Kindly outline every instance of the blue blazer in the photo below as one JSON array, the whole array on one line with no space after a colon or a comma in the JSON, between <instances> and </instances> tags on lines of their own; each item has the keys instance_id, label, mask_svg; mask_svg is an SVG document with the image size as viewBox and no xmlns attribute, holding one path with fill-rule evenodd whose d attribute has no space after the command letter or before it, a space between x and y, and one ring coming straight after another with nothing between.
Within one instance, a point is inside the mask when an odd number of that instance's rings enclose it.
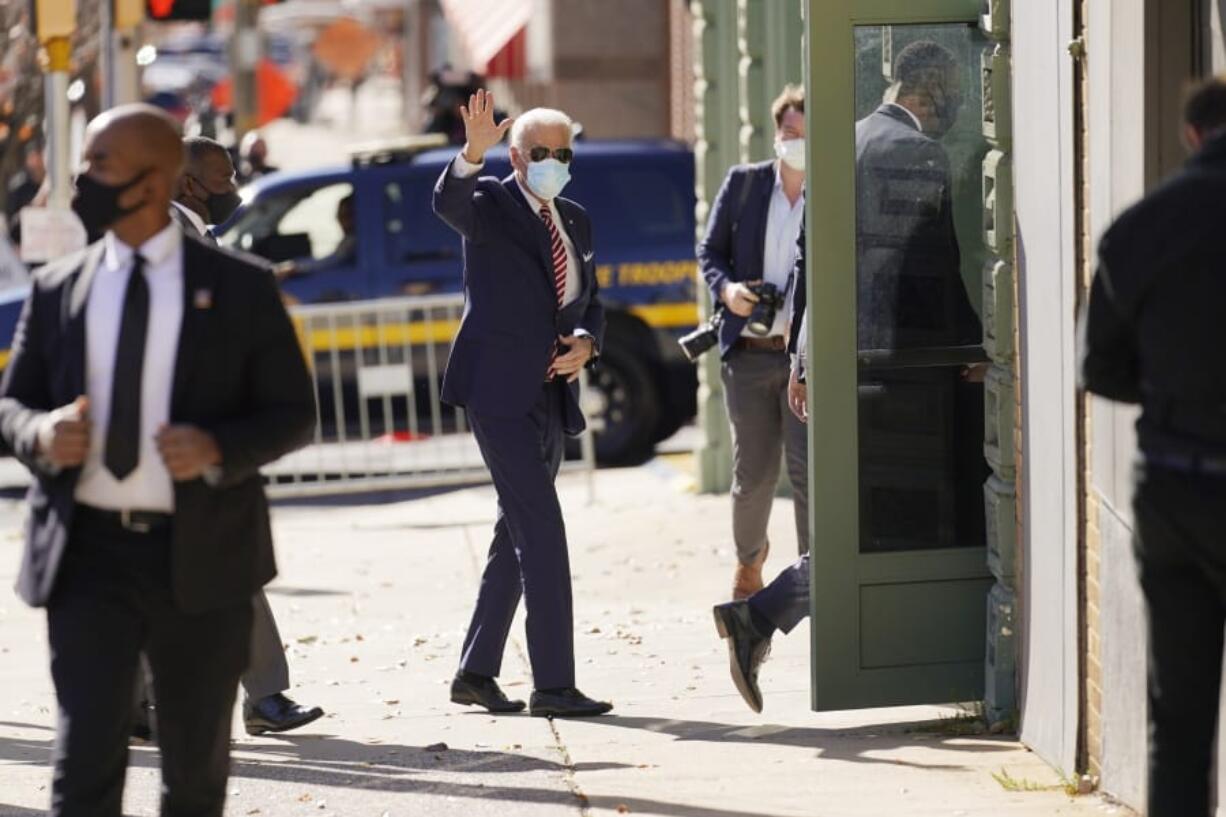
<instances>
[{"instance_id":1,"label":"blue blazer","mask_svg":"<svg viewBox=\"0 0 1226 817\"><path fill-rule=\"evenodd\" d=\"M719 294L726 282L762 281L767 220L775 179L774 160L731 167L715 198L707 220L707 229L696 250L699 267L716 303L720 302ZM746 319L727 312L720 334L721 356L726 357L743 331Z\"/></svg>"},{"instance_id":2,"label":"blue blazer","mask_svg":"<svg viewBox=\"0 0 1226 817\"><path fill-rule=\"evenodd\" d=\"M433 208L436 214L463 237L465 309L444 377L442 399L449 404L493 416L518 416L527 413L538 399L556 336L568 336L580 329L593 337L597 349L602 348L605 318L598 294L590 222L585 210L575 202L560 197L555 200L561 220L579 258L581 288L577 299L558 310L548 230L523 196L512 175L502 180L489 176L456 177L449 162L433 190ZM564 428L568 434L578 434L586 427L578 403L578 382L569 384Z\"/></svg>"}]
</instances>

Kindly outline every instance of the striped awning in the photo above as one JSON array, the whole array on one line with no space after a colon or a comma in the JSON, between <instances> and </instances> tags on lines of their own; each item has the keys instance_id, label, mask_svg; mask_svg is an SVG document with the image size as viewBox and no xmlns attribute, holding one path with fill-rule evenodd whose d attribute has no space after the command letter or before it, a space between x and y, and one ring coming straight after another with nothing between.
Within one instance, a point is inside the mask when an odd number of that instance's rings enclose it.
<instances>
[{"instance_id":1,"label":"striped awning","mask_svg":"<svg viewBox=\"0 0 1226 817\"><path fill-rule=\"evenodd\" d=\"M527 23L532 13L533 0L441 0L444 17L456 31L473 64L473 70L482 73L487 70L488 64Z\"/></svg>"}]
</instances>

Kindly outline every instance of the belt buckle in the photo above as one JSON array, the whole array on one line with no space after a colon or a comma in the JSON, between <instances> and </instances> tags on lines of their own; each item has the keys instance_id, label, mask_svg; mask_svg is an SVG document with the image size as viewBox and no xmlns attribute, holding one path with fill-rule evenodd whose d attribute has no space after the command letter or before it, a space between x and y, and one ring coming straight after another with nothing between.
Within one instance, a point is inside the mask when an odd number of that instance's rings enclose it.
<instances>
[{"instance_id":1,"label":"belt buckle","mask_svg":"<svg viewBox=\"0 0 1226 817\"><path fill-rule=\"evenodd\" d=\"M133 519L132 512L128 509L124 509L119 512L122 527L132 532L144 534L150 532L152 528L151 524Z\"/></svg>"}]
</instances>

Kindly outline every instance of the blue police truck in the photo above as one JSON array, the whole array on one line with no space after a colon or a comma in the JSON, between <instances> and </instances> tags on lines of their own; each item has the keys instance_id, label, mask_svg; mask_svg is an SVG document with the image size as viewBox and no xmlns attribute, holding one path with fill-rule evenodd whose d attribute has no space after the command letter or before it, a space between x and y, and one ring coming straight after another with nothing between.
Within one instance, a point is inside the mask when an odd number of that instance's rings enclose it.
<instances>
[{"instance_id":1,"label":"blue police truck","mask_svg":"<svg viewBox=\"0 0 1226 817\"><path fill-rule=\"evenodd\" d=\"M608 330L601 361L589 380L600 415L595 445L598 461L611 465L640 461L695 414L696 371L680 354L675 339L696 325L695 279L694 158L687 146L666 140L576 141L572 180L563 194L584 206L591 215L601 294L608 316ZM457 151L427 137L357 149L347 164L331 168L275 174L259 179L243 191L244 205L219 235L220 243L278 262L289 262L297 270L282 285L292 303L352 302L402 296L459 292L462 287L460 238L431 212L432 186ZM505 146L487 153L485 173L503 177L511 172Z\"/></svg>"}]
</instances>

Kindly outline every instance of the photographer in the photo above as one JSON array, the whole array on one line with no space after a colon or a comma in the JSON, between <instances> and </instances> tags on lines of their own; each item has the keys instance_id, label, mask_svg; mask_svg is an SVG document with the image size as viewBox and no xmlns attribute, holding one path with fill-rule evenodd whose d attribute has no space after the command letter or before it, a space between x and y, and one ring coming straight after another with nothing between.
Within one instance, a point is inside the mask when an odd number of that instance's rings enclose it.
<instances>
[{"instance_id":1,"label":"photographer","mask_svg":"<svg viewBox=\"0 0 1226 817\"><path fill-rule=\"evenodd\" d=\"M807 494L807 443L805 426L789 411L788 388L790 368L787 346L792 296L796 289L794 269L798 235L804 220L805 141L804 91L788 85L772 105L777 160L733 167L714 200L706 234L696 249L700 269L723 313L717 324L726 405L731 424L734 464L732 489L733 533L738 559L733 586L733 599L743 599L762 588L762 568L769 550L767 527L784 450L794 493L798 548L801 554L808 551Z\"/></svg>"}]
</instances>

